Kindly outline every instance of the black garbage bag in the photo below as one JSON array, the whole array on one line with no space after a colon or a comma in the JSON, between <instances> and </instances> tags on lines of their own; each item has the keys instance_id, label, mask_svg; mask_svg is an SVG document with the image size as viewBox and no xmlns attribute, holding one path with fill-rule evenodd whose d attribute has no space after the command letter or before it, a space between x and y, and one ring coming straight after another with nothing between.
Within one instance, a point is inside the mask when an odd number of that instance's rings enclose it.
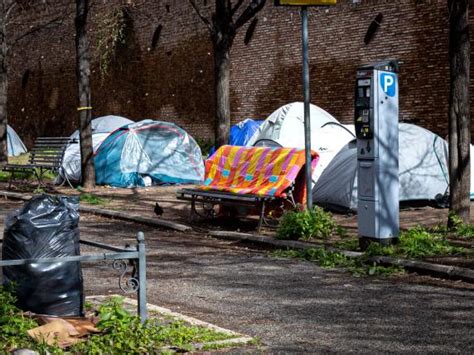
<instances>
[{"instance_id":1,"label":"black garbage bag","mask_svg":"<svg viewBox=\"0 0 474 355\"><path fill-rule=\"evenodd\" d=\"M78 198L72 197L58 197L47 195L42 195L33 198L7 217L5 224L2 260L63 257L80 255L79 236L79 227ZM42 314L61 316L83 316L83 282L80 262L58 262L56 263L37 263L25 265L3 267L3 279L6 284L14 281L18 307L26 311Z\"/></svg>"}]
</instances>

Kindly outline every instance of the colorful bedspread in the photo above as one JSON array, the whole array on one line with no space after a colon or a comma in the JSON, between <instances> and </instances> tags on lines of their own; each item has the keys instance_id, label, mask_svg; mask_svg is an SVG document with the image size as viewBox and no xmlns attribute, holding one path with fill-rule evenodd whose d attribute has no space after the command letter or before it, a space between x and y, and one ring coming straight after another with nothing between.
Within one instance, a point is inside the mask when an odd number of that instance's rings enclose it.
<instances>
[{"instance_id":1,"label":"colorful bedspread","mask_svg":"<svg viewBox=\"0 0 474 355\"><path fill-rule=\"evenodd\" d=\"M230 192L238 194L253 194L261 196L269 196L282 197L289 186L298 179L304 183L304 175L305 153L303 149L289 148L259 147L245 147L225 145L219 148L205 163L206 171L206 176L202 190L217 190ZM318 159L317 152L312 152L312 170L316 166Z\"/></svg>"}]
</instances>

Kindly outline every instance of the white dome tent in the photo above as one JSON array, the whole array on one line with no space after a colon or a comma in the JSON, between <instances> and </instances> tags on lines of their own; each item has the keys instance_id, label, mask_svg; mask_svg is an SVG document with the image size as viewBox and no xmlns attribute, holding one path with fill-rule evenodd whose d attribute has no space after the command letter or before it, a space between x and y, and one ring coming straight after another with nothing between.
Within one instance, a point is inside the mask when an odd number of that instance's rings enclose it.
<instances>
[{"instance_id":1,"label":"white dome tent","mask_svg":"<svg viewBox=\"0 0 474 355\"><path fill-rule=\"evenodd\" d=\"M92 128L93 151L96 152L98 148L110 133L123 126L134 122L121 116L108 115L91 120ZM70 182L77 183L81 182L81 165L80 144L70 144L67 148L64 155L62 168L60 172L62 179L67 178ZM69 137L79 140L79 130L77 130Z\"/></svg>"},{"instance_id":2,"label":"white dome tent","mask_svg":"<svg viewBox=\"0 0 474 355\"><path fill-rule=\"evenodd\" d=\"M27 150L24 144L18 135L11 126L7 125L7 150L8 156L18 156L22 154L27 152Z\"/></svg>"},{"instance_id":3,"label":"white dome tent","mask_svg":"<svg viewBox=\"0 0 474 355\"><path fill-rule=\"evenodd\" d=\"M447 161L447 142L432 132L421 127L410 124L402 123L399 126L399 167L400 201L435 201L438 194L444 195L447 191L449 179ZM357 152L354 140L343 147L322 174L313 190L313 201L317 204L331 209L342 210L355 210L357 206Z\"/></svg>"},{"instance_id":4,"label":"white dome tent","mask_svg":"<svg viewBox=\"0 0 474 355\"><path fill-rule=\"evenodd\" d=\"M263 145L276 143L280 146L284 147L305 148L304 131L304 104L301 102L295 102L281 107L274 112L269 116L250 140L247 145ZM334 117L324 110L312 104L310 106L311 144L311 148L318 153L320 157L317 165L313 173L313 184L317 181L323 171L342 147L355 138L354 134L346 127L340 124Z\"/></svg>"}]
</instances>

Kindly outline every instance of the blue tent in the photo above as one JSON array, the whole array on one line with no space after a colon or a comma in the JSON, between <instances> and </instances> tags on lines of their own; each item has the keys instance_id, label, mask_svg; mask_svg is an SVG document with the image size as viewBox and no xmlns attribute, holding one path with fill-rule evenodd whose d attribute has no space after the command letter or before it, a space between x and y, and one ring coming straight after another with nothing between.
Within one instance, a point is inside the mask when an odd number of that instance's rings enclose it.
<instances>
[{"instance_id":1,"label":"blue tent","mask_svg":"<svg viewBox=\"0 0 474 355\"><path fill-rule=\"evenodd\" d=\"M246 120L242 121L231 127L230 133L229 144L237 146L245 146L250 139L258 129L265 120L244 119Z\"/></svg>"},{"instance_id":2,"label":"blue tent","mask_svg":"<svg viewBox=\"0 0 474 355\"><path fill-rule=\"evenodd\" d=\"M122 127L110 134L103 142L98 149L95 156L96 183L120 187L127 187L142 186L160 183L202 183L204 176L204 165L200 149L195 140L182 129L173 123L149 120L142 120Z\"/></svg>"},{"instance_id":3,"label":"blue tent","mask_svg":"<svg viewBox=\"0 0 474 355\"><path fill-rule=\"evenodd\" d=\"M229 141L229 145L240 146L246 146L248 142L257 131L264 120L254 120L249 118L242 121L232 126L230 130ZM215 151L214 145L210 150L209 155L212 155Z\"/></svg>"}]
</instances>

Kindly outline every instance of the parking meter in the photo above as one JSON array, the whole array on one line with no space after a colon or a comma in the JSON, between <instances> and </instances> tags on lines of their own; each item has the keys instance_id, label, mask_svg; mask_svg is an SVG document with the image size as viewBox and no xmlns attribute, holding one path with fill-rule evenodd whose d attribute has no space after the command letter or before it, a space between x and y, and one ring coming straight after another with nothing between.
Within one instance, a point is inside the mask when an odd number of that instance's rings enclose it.
<instances>
[{"instance_id":1,"label":"parking meter","mask_svg":"<svg viewBox=\"0 0 474 355\"><path fill-rule=\"evenodd\" d=\"M357 143L357 157L358 231L360 244L363 248L371 241L376 241L385 245L397 240L399 233L399 203L398 142L398 65L398 61L386 61L359 67L357 71L355 94L355 111L354 120Z\"/></svg>"}]
</instances>

